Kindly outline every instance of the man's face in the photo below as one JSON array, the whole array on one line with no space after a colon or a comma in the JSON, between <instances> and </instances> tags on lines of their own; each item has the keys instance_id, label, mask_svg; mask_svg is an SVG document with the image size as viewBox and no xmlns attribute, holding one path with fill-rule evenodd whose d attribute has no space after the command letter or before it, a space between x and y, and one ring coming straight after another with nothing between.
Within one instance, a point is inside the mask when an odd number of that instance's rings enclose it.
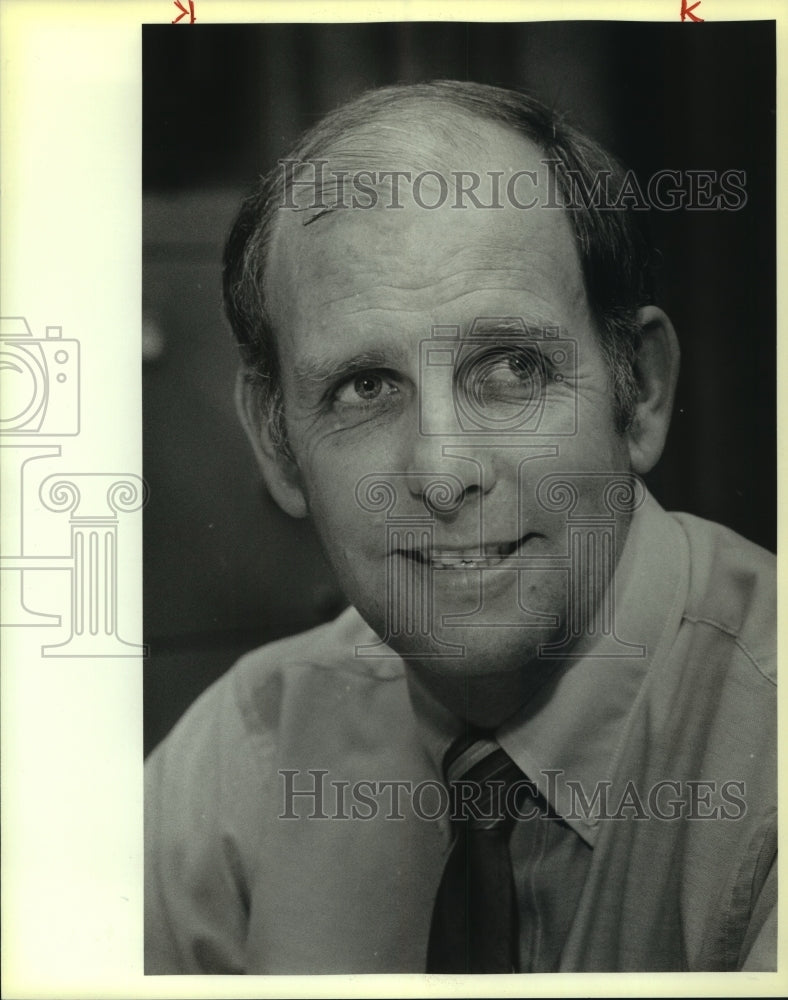
<instances>
[{"instance_id":1,"label":"man's face","mask_svg":"<svg viewBox=\"0 0 788 1000\"><path fill-rule=\"evenodd\" d=\"M374 630L407 659L415 673L454 706L492 684L513 711L556 661L539 657L539 645L559 640L566 632L571 588L567 511L550 502L549 475L562 474L579 492L574 512L599 513L603 475L630 468L626 439L615 432L609 376L586 299L577 251L566 215L556 208L457 209L448 204L431 212L406 198L404 209L338 210L304 227L302 213L283 212L272 249L266 288L278 338L287 432L303 496L342 589ZM487 169L509 165L539 171L537 191L546 199L546 175L538 149L495 129L496 155ZM617 526L614 560L622 546L629 520L622 516Z\"/></svg>"}]
</instances>

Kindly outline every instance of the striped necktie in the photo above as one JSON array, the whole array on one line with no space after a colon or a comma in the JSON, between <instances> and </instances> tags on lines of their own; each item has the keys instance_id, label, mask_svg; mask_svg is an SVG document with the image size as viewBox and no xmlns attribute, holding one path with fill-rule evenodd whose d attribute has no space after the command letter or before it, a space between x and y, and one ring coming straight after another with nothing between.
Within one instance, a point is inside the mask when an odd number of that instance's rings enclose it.
<instances>
[{"instance_id":1,"label":"striped necktie","mask_svg":"<svg viewBox=\"0 0 788 1000\"><path fill-rule=\"evenodd\" d=\"M447 752L444 767L451 795L455 839L443 875L434 906L428 953L427 971L437 973L509 973L518 971L518 935L517 902L508 845L514 819L505 807L508 787L525 776L497 743L488 738L478 739L478 735L458 741Z\"/></svg>"}]
</instances>

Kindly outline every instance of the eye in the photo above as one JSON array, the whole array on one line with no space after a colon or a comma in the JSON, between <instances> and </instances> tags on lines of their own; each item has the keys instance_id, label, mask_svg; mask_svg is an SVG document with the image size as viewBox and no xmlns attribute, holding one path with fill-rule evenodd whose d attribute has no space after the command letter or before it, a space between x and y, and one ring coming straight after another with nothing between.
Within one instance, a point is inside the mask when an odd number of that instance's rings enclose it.
<instances>
[{"instance_id":1,"label":"eye","mask_svg":"<svg viewBox=\"0 0 788 1000\"><path fill-rule=\"evenodd\" d=\"M380 394L383 389L383 381L380 376L374 374L369 375L360 375L354 381L353 388L359 397L366 400L370 400L375 398Z\"/></svg>"},{"instance_id":2,"label":"eye","mask_svg":"<svg viewBox=\"0 0 788 1000\"><path fill-rule=\"evenodd\" d=\"M515 384L539 378L542 374L542 367L539 359L533 352L519 351L505 354L491 360L487 369L488 377L499 380L503 383Z\"/></svg>"},{"instance_id":3,"label":"eye","mask_svg":"<svg viewBox=\"0 0 788 1000\"><path fill-rule=\"evenodd\" d=\"M529 378L535 375L543 373L544 367L541 356L536 351L519 351L509 354L505 360L512 374L519 378Z\"/></svg>"},{"instance_id":4,"label":"eye","mask_svg":"<svg viewBox=\"0 0 788 1000\"><path fill-rule=\"evenodd\" d=\"M472 359L467 359L458 380L466 392L480 405L485 405L498 401L521 401L524 397L534 398L540 395L547 379L544 362L538 351L519 349L481 353Z\"/></svg>"},{"instance_id":5,"label":"eye","mask_svg":"<svg viewBox=\"0 0 788 1000\"><path fill-rule=\"evenodd\" d=\"M335 393L335 401L344 406L355 406L364 405L387 399L399 391L392 378L383 372L371 371L366 371L356 375L341 385Z\"/></svg>"}]
</instances>

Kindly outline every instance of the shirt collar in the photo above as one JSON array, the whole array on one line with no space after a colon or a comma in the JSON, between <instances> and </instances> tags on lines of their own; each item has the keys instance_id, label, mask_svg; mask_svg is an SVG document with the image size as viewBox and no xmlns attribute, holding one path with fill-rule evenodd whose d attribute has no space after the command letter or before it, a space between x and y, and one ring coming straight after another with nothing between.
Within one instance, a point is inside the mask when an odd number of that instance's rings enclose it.
<instances>
[{"instance_id":1,"label":"shirt collar","mask_svg":"<svg viewBox=\"0 0 788 1000\"><path fill-rule=\"evenodd\" d=\"M451 745L463 731L463 724L430 693L413 671L406 670L406 675L411 703L413 707L419 733L423 745L436 774L444 781L443 764L445 754Z\"/></svg>"},{"instance_id":2,"label":"shirt collar","mask_svg":"<svg viewBox=\"0 0 788 1000\"><path fill-rule=\"evenodd\" d=\"M658 667L672 645L680 624L688 587L689 561L686 539L678 523L648 494L643 505L634 514L614 578L614 639L604 635L585 642L526 706L501 726L497 734L498 742L546 797L555 811L593 847L598 827L594 816L577 818L577 791L579 787L589 803L600 782L612 780L616 753L624 733L625 724L648 672ZM425 749L439 775L445 752L464 726L425 690L412 673L407 671L410 693ZM632 644L630 653L617 640Z\"/></svg>"}]
</instances>

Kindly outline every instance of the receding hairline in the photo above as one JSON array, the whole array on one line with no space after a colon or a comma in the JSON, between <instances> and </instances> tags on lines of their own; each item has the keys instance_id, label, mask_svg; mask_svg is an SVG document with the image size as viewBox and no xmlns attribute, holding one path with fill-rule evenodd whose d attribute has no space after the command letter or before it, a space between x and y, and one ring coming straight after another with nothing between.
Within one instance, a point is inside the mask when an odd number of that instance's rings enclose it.
<instances>
[{"instance_id":1,"label":"receding hairline","mask_svg":"<svg viewBox=\"0 0 788 1000\"><path fill-rule=\"evenodd\" d=\"M543 151L559 195L574 196L570 175L589 185L600 171L619 180L624 176L624 166L591 136L572 124L565 114L524 92L470 81L433 80L412 84L400 84L369 90L323 115L294 145L287 156L291 162L319 159L351 136L379 133L383 122L413 120L414 109L430 111L432 133L440 131L447 116L451 118L451 143L461 134L475 144L474 128L480 119L485 125L496 126ZM581 263L586 297L602 335L602 343L611 365L618 407L617 420L622 428L628 425L634 393L631 369L634 350L641 334L635 310L653 299L653 276L648 248L633 222L590 203L566 210ZM280 169L272 169L245 200L225 246L224 281L226 311L240 348L249 381L273 407L271 413L282 415L275 336L262 287L262 277L271 259L270 243L276 211L287 188Z\"/></svg>"},{"instance_id":2,"label":"receding hairline","mask_svg":"<svg viewBox=\"0 0 788 1000\"><path fill-rule=\"evenodd\" d=\"M481 108L472 109L457 103L442 93L433 96L404 93L390 104L374 102L367 117L350 121L337 135L323 143L319 143L320 155L329 158L339 152L340 143L369 136L381 142L380 151L399 153L402 147L403 132L408 137L413 130L428 140L433 149L445 150L452 147L459 152L465 151L458 145L461 141L474 148L477 153L484 154L486 148L478 140L478 122L489 127L538 146L538 142L518 132L513 123L487 113ZM440 120L435 119L436 104L446 108L446 117ZM392 141L391 148L386 148L389 135Z\"/></svg>"},{"instance_id":3,"label":"receding hairline","mask_svg":"<svg viewBox=\"0 0 788 1000\"><path fill-rule=\"evenodd\" d=\"M428 224L445 215L447 223L455 222L469 238L464 250L481 255L496 248L495 231L486 233L477 248L480 231L470 227L474 215L480 212L491 221L500 222L500 215L507 214L516 234L534 215L533 211L522 212L508 204L501 204L502 212L491 213L487 207L477 208L470 204L461 211L452 206L453 195L435 212L418 207L406 192L402 199L402 212L385 207L386 197L382 197L376 209L337 209L311 212L280 208L271 220L262 279L272 337L278 342L294 289L305 277L296 272L313 237L323 236L328 240L323 244L328 254L334 249L335 234L324 233L324 227L341 227L334 232L339 240L343 226L357 226L362 230L370 223L371 254L386 241L394 266L398 260L406 267L411 259L410 247L418 248L420 241L412 244L407 232L403 239L397 231L407 217L422 216ZM496 122L483 122L483 131L477 124L474 133L475 153L463 144L463 129L468 126L469 116L463 114L460 129L452 128L449 143L452 150L456 150L466 170L494 170L506 176L521 170L539 170L539 184L527 189L542 201L549 199L548 169L541 165L545 152L537 143ZM529 245L538 252L545 239L551 247L553 238L561 241L562 266L567 266L566 299L572 306L584 303L597 327L588 299L579 246L567 211L553 208L536 212L542 217L538 230L529 237ZM429 142L421 159L413 169L437 170L447 176L459 165L440 163L448 142L441 136L427 135ZM328 171L349 167L345 159L335 160L331 148L320 153ZM381 163L391 167L389 154L384 152L385 143L380 143L378 162L370 161L370 169L381 169ZM363 149L368 152L367 134L362 127L346 137L350 144L360 137ZM290 292L284 294L275 282L287 272ZM391 150L399 150L401 145L397 134L389 145ZM554 237L547 235L542 227L561 232ZM490 199L489 189L481 195L486 206ZM496 132L503 138L500 146L495 140ZM407 165L401 158L397 168ZM394 226L393 231L386 226L387 220Z\"/></svg>"},{"instance_id":4,"label":"receding hairline","mask_svg":"<svg viewBox=\"0 0 788 1000\"><path fill-rule=\"evenodd\" d=\"M546 150L537 140L521 133L510 123L456 105L442 95L435 97L409 95L392 106L377 106L373 118L354 121L337 136L311 150L302 162L310 166L319 160L328 178L333 171L372 170L377 176L384 171L408 170L412 177L421 172L436 172L448 178L461 172L499 171L504 177L525 167L533 168L538 160L544 161ZM267 224L266 254L262 277L264 282L276 257L277 245L287 232L283 219L301 228L316 220L322 227L322 217L338 214L334 210L308 212L281 208L271 213ZM436 100L448 108L448 116L436 125L429 120L428 113L434 115ZM564 217L579 267L580 253L567 213L559 209L558 213ZM386 199L382 197L374 209L350 209L348 214L355 216L359 211L365 217L383 210ZM371 185L379 190L387 186L384 182ZM498 133L500 144L489 140ZM463 212L476 210L471 204Z\"/></svg>"}]
</instances>

